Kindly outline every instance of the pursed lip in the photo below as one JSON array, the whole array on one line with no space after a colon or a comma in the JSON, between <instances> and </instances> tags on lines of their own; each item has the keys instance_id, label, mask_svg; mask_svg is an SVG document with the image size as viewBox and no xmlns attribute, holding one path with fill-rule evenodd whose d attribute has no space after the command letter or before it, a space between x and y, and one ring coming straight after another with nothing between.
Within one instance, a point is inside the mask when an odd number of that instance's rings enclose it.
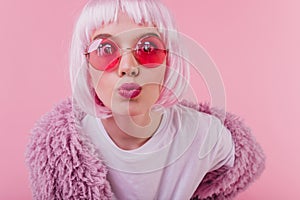
<instances>
[{"instance_id":1,"label":"pursed lip","mask_svg":"<svg viewBox=\"0 0 300 200\"><path fill-rule=\"evenodd\" d=\"M137 97L140 93L142 89L142 88L139 84L135 83L125 83L121 85L118 89L118 91L119 95L120 95L125 98L133 98Z\"/></svg>"}]
</instances>

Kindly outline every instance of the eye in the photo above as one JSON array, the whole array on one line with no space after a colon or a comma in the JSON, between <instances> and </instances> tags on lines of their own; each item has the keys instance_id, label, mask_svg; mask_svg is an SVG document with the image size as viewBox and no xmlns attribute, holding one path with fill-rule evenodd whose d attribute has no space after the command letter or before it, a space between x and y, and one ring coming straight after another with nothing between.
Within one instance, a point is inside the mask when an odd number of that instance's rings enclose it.
<instances>
[{"instance_id":1,"label":"eye","mask_svg":"<svg viewBox=\"0 0 300 200\"><path fill-rule=\"evenodd\" d=\"M153 68L158 66L162 64L166 58L167 51L163 42L160 38L154 35L148 35L146 36L141 38L138 42L136 46L136 48L134 52L134 55L137 61L142 65L149 68Z\"/></svg>"},{"instance_id":2,"label":"eye","mask_svg":"<svg viewBox=\"0 0 300 200\"><path fill-rule=\"evenodd\" d=\"M153 51L155 48L156 50L156 46L152 43L149 41L145 41L143 42L145 43L141 44L140 49L144 51L145 52L149 53Z\"/></svg>"},{"instance_id":3,"label":"eye","mask_svg":"<svg viewBox=\"0 0 300 200\"><path fill-rule=\"evenodd\" d=\"M110 56L114 54L116 50L116 48L113 44L107 43L101 43L97 49L97 55L100 56Z\"/></svg>"},{"instance_id":4,"label":"eye","mask_svg":"<svg viewBox=\"0 0 300 200\"><path fill-rule=\"evenodd\" d=\"M146 36L140 39L137 44L136 48L140 53L149 54L153 54L158 52L156 51L164 50L165 48L163 43L160 38L156 36L150 35L151 36Z\"/></svg>"}]
</instances>

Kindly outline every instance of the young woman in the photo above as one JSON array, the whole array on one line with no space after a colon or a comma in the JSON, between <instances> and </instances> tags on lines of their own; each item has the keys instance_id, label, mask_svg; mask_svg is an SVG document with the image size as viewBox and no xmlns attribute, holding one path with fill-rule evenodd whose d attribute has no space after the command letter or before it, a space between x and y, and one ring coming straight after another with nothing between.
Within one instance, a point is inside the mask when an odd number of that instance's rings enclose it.
<instances>
[{"instance_id":1,"label":"young woman","mask_svg":"<svg viewBox=\"0 0 300 200\"><path fill-rule=\"evenodd\" d=\"M27 162L31 171L33 195L35 199L154 199L231 198L240 190L245 188L262 170L264 158L259 146L251 136L249 130L232 115L227 114L223 125L217 111L201 105L196 109L180 102L188 83L189 75L189 67L183 60L184 52L171 17L168 11L160 2L152 0L92 0L87 3L78 20L74 31L70 55L70 68L73 97L56 106L54 110L44 116L36 125L33 131L27 154ZM240 148L245 145L250 148Z\"/></svg>"}]
</instances>

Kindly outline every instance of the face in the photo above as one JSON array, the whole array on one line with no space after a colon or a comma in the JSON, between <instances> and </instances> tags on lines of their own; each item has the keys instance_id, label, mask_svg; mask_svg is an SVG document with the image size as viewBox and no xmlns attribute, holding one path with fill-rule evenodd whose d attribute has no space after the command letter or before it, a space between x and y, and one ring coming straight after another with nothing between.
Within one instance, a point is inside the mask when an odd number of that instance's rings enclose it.
<instances>
[{"instance_id":1,"label":"face","mask_svg":"<svg viewBox=\"0 0 300 200\"><path fill-rule=\"evenodd\" d=\"M120 14L118 21L104 26L94 32L91 38L91 43L90 47L94 46L97 50L89 53L88 57L89 63L89 73L92 85L95 89L96 93L105 106L111 109L114 114L129 115L133 116L146 114L159 97L163 82L166 69L166 59L167 53L158 31L154 26L150 26L138 25L125 14ZM150 54L154 48L157 50L156 54ZM128 49L139 49L132 51ZM100 60L98 55L101 55Z\"/></svg>"}]
</instances>

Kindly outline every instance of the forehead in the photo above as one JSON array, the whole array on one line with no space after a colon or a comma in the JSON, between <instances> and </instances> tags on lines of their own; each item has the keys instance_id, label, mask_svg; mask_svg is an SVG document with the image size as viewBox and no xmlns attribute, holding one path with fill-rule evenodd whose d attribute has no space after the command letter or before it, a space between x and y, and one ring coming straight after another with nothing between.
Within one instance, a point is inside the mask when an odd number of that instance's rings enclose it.
<instances>
[{"instance_id":1,"label":"forehead","mask_svg":"<svg viewBox=\"0 0 300 200\"><path fill-rule=\"evenodd\" d=\"M101 34L106 34L110 35L114 37L127 39L132 38L138 37L138 36L147 34L148 33L155 33L158 35L160 35L156 27L151 24L147 25L139 24L135 23L132 19L128 17L128 15L121 13L119 13L118 18L116 21L105 25L100 28L95 30L92 35L91 40L92 40L96 37Z\"/></svg>"}]
</instances>

